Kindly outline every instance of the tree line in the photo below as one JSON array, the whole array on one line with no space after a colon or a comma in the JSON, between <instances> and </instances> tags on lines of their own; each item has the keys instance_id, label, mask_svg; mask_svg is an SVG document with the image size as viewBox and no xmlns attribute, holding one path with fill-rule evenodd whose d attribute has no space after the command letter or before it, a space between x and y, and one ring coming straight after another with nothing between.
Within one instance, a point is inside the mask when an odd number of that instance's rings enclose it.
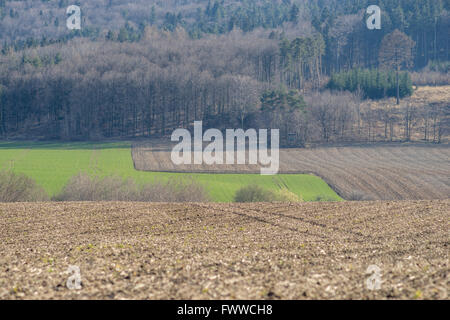
<instances>
[{"instance_id":1,"label":"tree line","mask_svg":"<svg viewBox=\"0 0 450 320\"><path fill-rule=\"evenodd\" d=\"M426 127L425 140L430 139L431 128L434 141L439 142L446 131L446 113L442 106L433 106L436 110L423 119L414 112L397 109L384 116L378 110L365 110L360 99L390 96L404 97L411 93L411 80L402 70L419 68L425 62L433 60L427 67L445 75L448 38L444 42L437 34L444 30L449 8L443 1L379 1L385 16L382 31L370 31L365 27L363 11L368 1L348 0L344 1L324 0L319 2L279 0L275 11L273 1L211 1L205 2L187 1L182 3L171 1L144 4L140 1L129 3L107 1L106 10L111 18L120 7L123 26L117 30L107 23L104 29L86 28L80 32L62 36L64 40L28 38L23 46L12 43L3 45L0 60L0 135L4 138L15 137L36 137L44 139L93 139L169 135L174 128L189 128L194 120L202 120L207 127L224 128L281 128L284 143L291 141L299 145L316 141L342 141L350 139L410 139L418 128ZM423 43L412 31L412 14L429 16L435 11L434 40L425 45L429 59L421 60L425 54ZM258 22L254 28L244 29L237 23L232 28L213 31L200 27L201 22L208 21L207 25L227 24L236 11ZM0 2L0 7L14 6L20 15L41 9L43 19L56 16L56 12L47 12L42 8L55 3L39 2ZM89 23L90 11L97 13L94 1L79 3L87 6L85 25ZM317 92L323 89L330 76L328 89L350 91L354 94L336 92ZM383 123L385 134L377 137L377 126ZM394 12L403 12L404 19L396 22ZM268 23L265 15L278 18L277 23ZM2 35L7 38L12 32L7 25ZM19 28L16 33L18 39L27 32ZM14 17L4 17L0 24L11 22ZM167 26L167 20L178 21L173 27ZM60 0L57 6L63 10L66 3ZM402 136L397 127L407 128ZM101 12L96 19L103 21ZM197 35L192 34L196 27L199 31ZM394 27L401 29L386 33ZM184 8L183 13L174 10Z\"/></svg>"},{"instance_id":2,"label":"tree line","mask_svg":"<svg viewBox=\"0 0 450 320\"><path fill-rule=\"evenodd\" d=\"M448 106L436 106L423 118L420 110L393 109L386 114L379 110L374 110L356 94L324 91L299 91L294 82L287 86L285 63L279 40L254 34L251 42L249 35L239 32L193 40L185 33L162 33L149 27L143 40L137 43L123 43L77 39L68 43L30 49L0 57L0 82L2 90L0 101L0 134L2 138L83 139L122 138L167 136L176 128L189 128L195 120L202 120L205 127L224 128L276 128L281 130L282 144L303 145L310 142L361 140L407 140L426 129L425 139L439 142L448 129ZM310 83L315 81L315 73L309 71L302 74ZM406 133L398 128L408 127Z\"/></svg>"}]
</instances>

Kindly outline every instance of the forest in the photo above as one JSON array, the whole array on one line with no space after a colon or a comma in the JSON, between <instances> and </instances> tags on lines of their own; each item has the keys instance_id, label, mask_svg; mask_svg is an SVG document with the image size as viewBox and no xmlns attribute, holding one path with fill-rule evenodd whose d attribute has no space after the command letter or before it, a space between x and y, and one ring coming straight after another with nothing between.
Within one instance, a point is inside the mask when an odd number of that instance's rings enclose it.
<instances>
[{"instance_id":1,"label":"forest","mask_svg":"<svg viewBox=\"0 0 450 320\"><path fill-rule=\"evenodd\" d=\"M259 0L215 0L117 1L113 0L67 1L16 1L0 0L0 136L4 138L28 138L74 140L166 136L176 127L190 128L194 120L202 120L206 127L279 128L285 145L293 135L298 146L315 141L376 140L372 128L378 121L391 129L391 134L385 133L383 140L410 139L409 126L432 122L435 130L431 140L438 142L448 131L449 104L430 106L430 110L399 109L386 118L386 111L369 109L366 99L403 98L412 94L414 85L449 85L449 60L450 2L446 0L383 0L377 1L355 0L285 0L281 1ZM66 26L66 7L72 4L80 5L82 12L82 29L69 31ZM366 8L372 4L378 4L382 11L382 29L369 31L366 26ZM393 53L402 55L402 60L393 65L391 58ZM392 133L394 126L406 128L400 132Z\"/></svg>"}]
</instances>

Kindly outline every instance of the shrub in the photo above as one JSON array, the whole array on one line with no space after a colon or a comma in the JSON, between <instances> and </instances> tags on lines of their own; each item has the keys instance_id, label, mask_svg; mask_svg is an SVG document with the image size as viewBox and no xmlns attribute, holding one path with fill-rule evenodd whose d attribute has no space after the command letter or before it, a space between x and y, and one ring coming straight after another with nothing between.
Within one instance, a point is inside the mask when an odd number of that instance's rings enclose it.
<instances>
[{"instance_id":1,"label":"shrub","mask_svg":"<svg viewBox=\"0 0 450 320\"><path fill-rule=\"evenodd\" d=\"M249 185L238 190L235 195L234 201L242 203L245 202L301 202L302 200L300 197L288 190L289 189L284 188L276 192L269 190L263 188L256 185Z\"/></svg>"},{"instance_id":2,"label":"shrub","mask_svg":"<svg viewBox=\"0 0 450 320\"><path fill-rule=\"evenodd\" d=\"M158 182L142 184L138 184L132 179L124 179L120 177L92 177L84 173L81 173L71 179L59 194L52 199L58 201L129 201L152 202L203 202L209 200L208 194L203 187L193 180L172 180L170 179L166 182Z\"/></svg>"},{"instance_id":3,"label":"shrub","mask_svg":"<svg viewBox=\"0 0 450 320\"><path fill-rule=\"evenodd\" d=\"M98 177L91 177L85 173L81 173L71 178L60 193L52 199L59 201L133 201L137 192L137 186L132 180L125 180L119 177L106 177L102 178Z\"/></svg>"},{"instance_id":4,"label":"shrub","mask_svg":"<svg viewBox=\"0 0 450 320\"><path fill-rule=\"evenodd\" d=\"M38 186L34 180L28 177L23 174L19 174L9 171L0 171L0 202L21 202L44 201L48 201L48 196L45 191L42 187Z\"/></svg>"},{"instance_id":5,"label":"shrub","mask_svg":"<svg viewBox=\"0 0 450 320\"><path fill-rule=\"evenodd\" d=\"M286 188L282 188L281 190L277 192L278 201L291 203L302 202L303 200L301 197L290 191Z\"/></svg>"},{"instance_id":6,"label":"shrub","mask_svg":"<svg viewBox=\"0 0 450 320\"><path fill-rule=\"evenodd\" d=\"M277 197L275 193L269 190L264 189L256 185L248 185L250 186L243 187L236 192L234 199L235 202L273 202L277 200Z\"/></svg>"},{"instance_id":7,"label":"shrub","mask_svg":"<svg viewBox=\"0 0 450 320\"><path fill-rule=\"evenodd\" d=\"M140 195L139 197L140 201L161 202L205 202L210 201L210 198L204 187L190 177L182 180L178 179L170 179L166 182L158 182L151 184L144 184L140 190Z\"/></svg>"}]
</instances>

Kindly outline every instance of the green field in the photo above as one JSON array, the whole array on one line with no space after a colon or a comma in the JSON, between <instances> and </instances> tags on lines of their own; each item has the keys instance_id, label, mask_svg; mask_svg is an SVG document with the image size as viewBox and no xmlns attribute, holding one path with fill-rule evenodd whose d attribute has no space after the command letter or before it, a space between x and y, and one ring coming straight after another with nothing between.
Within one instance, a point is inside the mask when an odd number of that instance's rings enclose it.
<instances>
[{"instance_id":1,"label":"green field","mask_svg":"<svg viewBox=\"0 0 450 320\"><path fill-rule=\"evenodd\" d=\"M71 177L81 172L102 176L115 175L134 178L137 182L150 182L155 180L165 180L171 177L191 177L205 185L213 200L219 202L231 202L237 189L250 184L256 184L275 191L281 187L286 187L292 192L300 196L306 201L313 201L319 197L329 200L342 200L322 179L312 175L296 174L269 176L263 176L256 174L191 174L179 173L145 172L135 170L131 156L131 144L126 142L96 143L91 142L63 143L23 142L0 142L0 166L4 171L9 169L19 173L23 173L32 178L51 195L58 193Z\"/></svg>"}]
</instances>

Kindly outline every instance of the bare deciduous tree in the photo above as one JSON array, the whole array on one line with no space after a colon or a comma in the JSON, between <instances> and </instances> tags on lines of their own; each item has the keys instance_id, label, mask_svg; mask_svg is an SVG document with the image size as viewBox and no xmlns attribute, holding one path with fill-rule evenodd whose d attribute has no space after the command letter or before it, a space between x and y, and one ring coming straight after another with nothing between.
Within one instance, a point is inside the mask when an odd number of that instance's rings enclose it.
<instances>
[{"instance_id":1,"label":"bare deciduous tree","mask_svg":"<svg viewBox=\"0 0 450 320\"><path fill-rule=\"evenodd\" d=\"M402 68L408 68L412 66L413 60L413 49L415 45L414 41L405 34L398 30L396 30L391 33L385 36L382 42L379 55L379 61L382 66L396 71L397 95L397 105L401 104L400 103L400 94L399 73Z\"/></svg>"}]
</instances>

